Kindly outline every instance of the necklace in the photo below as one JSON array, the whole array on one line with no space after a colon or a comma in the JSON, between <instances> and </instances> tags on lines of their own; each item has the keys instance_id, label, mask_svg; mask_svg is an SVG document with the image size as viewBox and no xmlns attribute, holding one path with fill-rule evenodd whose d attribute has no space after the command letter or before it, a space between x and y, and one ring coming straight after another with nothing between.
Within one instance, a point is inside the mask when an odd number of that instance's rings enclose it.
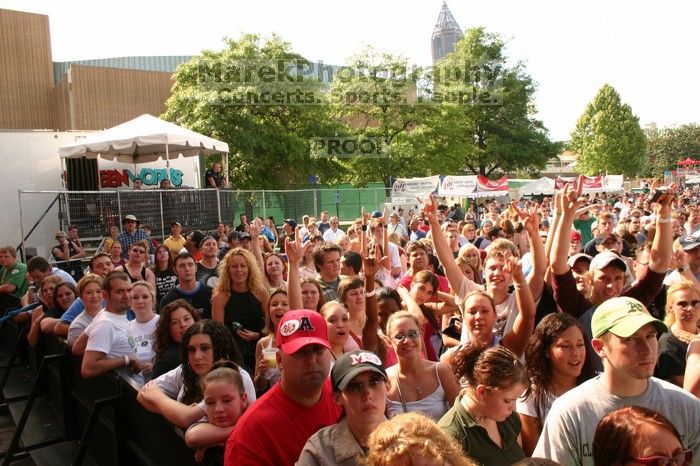
<instances>
[{"instance_id":1,"label":"necklace","mask_svg":"<svg viewBox=\"0 0 700 466\"><path fill-rule=\"evenodd\" d=\"M691 340L695 337L695 334L679 328L678 328L675 324L671 326L671 329L673 333L678 339L687 344L689 344Z\"/></svg>"}]
</instances>

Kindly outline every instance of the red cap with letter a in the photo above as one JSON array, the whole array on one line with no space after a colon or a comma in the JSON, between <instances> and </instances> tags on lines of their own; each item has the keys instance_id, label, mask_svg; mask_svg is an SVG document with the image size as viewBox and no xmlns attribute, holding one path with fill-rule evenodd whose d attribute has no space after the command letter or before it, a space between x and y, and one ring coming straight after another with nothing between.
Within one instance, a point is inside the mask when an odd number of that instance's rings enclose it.
<instances>
[{"instance_id":1,"label":"red cap with letter a","mask_svg":"<svg viewBox=\"0 0 700 466\"><path fill-rule=\"evenodd\" d=\"M311 344L318 344L330 349L330 346L327 335L327 326L325 320L318 312L304 309L288 311L282 318L276 330L276 342L284 353L288 354L292 354L296 352L304 346Z\"/></svg>"}]
</instances>

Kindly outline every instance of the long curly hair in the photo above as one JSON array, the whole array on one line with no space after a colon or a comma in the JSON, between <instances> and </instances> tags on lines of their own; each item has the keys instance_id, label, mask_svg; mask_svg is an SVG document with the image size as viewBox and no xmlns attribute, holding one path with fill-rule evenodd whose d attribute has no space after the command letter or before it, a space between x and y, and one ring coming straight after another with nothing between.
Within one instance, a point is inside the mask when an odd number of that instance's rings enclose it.
<instances>
[{"instance_id":1,"label":"long curly hair","mask_svg":"<svg viewBox=\"0 0 700 466\"><path fill-rule=\"evenodd\" d=\"M156 354L155 360L159 360L163 358L169 346L178 345L172 338L170 329L171 319L171 314L181 308L185 309L192 317L195 323L200 319L199 313L195 310L189 302L183 299L178 299L169 303L160 310L160 317L155 332L156 336L154 347Z\"/></svg>"},{"instance_id":2,"label":"long curly hair","mask_svg":"<svg viewBox=\"0 0 700 466\"><path fill-rule=\"evenodd\" d=\"M219 267L219 274L220 278L215 291L227 294L231 294L231 279L229 271L229 263L233 257L238 256L242 257L245 261L248 269L247 285L249 290L254 293L266 293L266 289L263 275L254 256L245 248L238 247L233 249L226 254Z\"/></svg>"},{"instance_id":3,"label":"long curly hair","mask_svg":"<svg viewBox=\"0 0 700 466\"><path fill-rule=\"evenodd\" d=\"M211 338L213 353L213 360L217 361L221 359L226 359L235 362L238 366L242 366L242 357L240 351L231 334L225 326L220 322L208 319L203 319L193 324L184 334L181 349L181 355L183 382L184 390L181 402L187 405L201 401L203 399L203 395L199 381L199 377L190 366L189 361L189 344L190 340L194 335L203 334L207 335Z\"/></svg>"},{"instance_id":4,"label":"long curly hair","mask_svg":"<svg viewBox=\"0 0 700 466\"><path fill-rule=\"evenodd\" d=\"M529 340L525 351L527 375L530 387L529 397L534 397L537 427L541 430L544 422L544 416L547 405L547 393L551 391L553 372L551 360L548 356L548 351L562 333L572 327L576 326L584 337L584 344L588 353L588 345L583 327L575 317L565 313L556 313L545 316L535 329ZM582 369L576 384L579 384L593 376L593 370L587 357L585 357Z\"/></svg>"},{"instance_id":5,"label":"long curly hair","mask_svg":"<svg viewBox=\"0 0 700 466\"><path fill-rule=\"evenodd\" d=\"M369 436L367 457L360 463L369 466L412 466L412 456L416 454L429 458L434 458L439 463L455 466L476 466L473 461L466 457L457 441L444 431L432 420L422 414L414 412L409 412L392 418L381 423Z\"/></svg>"}]
</instances>

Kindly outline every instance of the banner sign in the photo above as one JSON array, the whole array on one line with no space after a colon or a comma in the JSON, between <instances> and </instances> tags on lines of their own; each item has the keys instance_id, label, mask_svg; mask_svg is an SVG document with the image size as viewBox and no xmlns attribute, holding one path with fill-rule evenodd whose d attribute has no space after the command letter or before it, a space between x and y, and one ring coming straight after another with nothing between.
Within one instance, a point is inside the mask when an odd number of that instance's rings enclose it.
<instances>
[{"instance_id":1,"label":"banner sign","mask_svg":"<svg viewBox=\"0 0 700 466\"><path fill-rule=\"evenodd\" d=\"M469 176L445 176L440 184L438 194L443 197L450 196L457 197L461 196L463 197L472 194L476 191L477 181L477 175L471 175Z\"/></svg>"},{"instance_id":2,"label":"banner sign","mask_svg":"<svg viewBox=\"0 0 700 466\"><path fill-rule=\"evenodd\" d=\"M584 181L583 192L596 191L601 191L603 187L603 175L599 175L594 177L585 176ZM578 177L555 177L555 190L559 190L563 188L566 183L573 185L575 184Z\"/></svg>"},{"instance_id":3,"label":"banner sign","mask_svg":"<svg viewBox=\"0 0 700 466\"><path fill-rule=\"evenodd\" d=\"M479 192L485 192L504 191L507 195L508 189L508 178L506 175L498 180L491 180L483 176L479 176L478 179L478 188L477 188Z\"/></svg>"},{"instance_id":4,"label":"banner sign","mask_svg":"<svg viewBox=\"0 0 700 466\"><path fill-rule=\"evenodd\" d=\"M406 197L411 197L415 198L417 196L426 197L436 191L439 185L440 179L439 175L421 178L400 178L396 179L392 186L391 198Z\"/></svg>"}]
</instances>

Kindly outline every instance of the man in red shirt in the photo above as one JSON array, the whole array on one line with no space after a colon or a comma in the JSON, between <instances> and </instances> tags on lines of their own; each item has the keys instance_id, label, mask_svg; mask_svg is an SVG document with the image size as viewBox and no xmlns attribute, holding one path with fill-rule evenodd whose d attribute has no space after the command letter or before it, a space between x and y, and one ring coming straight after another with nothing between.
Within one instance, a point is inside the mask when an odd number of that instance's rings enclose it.
<instances>
[{"instance_id":1,"label":"man in red shirt","mask_svg":"<svg viewBox=\"0 0 700 466\"><path fill-rule=\"evenodd\" d=\"M308 310L288 311L280 322L276 332L276 342L280 350L276 355L281 372L280 382L276 384L250 407L238 422L227 442L224 460L226 466L272 466L293 465L297 460L308 438L321 428L337 423L342 409L335 403L328 377L331 360L330 345L327 338L327 324L319 313Z\"/></svg>"}]
</instances>

